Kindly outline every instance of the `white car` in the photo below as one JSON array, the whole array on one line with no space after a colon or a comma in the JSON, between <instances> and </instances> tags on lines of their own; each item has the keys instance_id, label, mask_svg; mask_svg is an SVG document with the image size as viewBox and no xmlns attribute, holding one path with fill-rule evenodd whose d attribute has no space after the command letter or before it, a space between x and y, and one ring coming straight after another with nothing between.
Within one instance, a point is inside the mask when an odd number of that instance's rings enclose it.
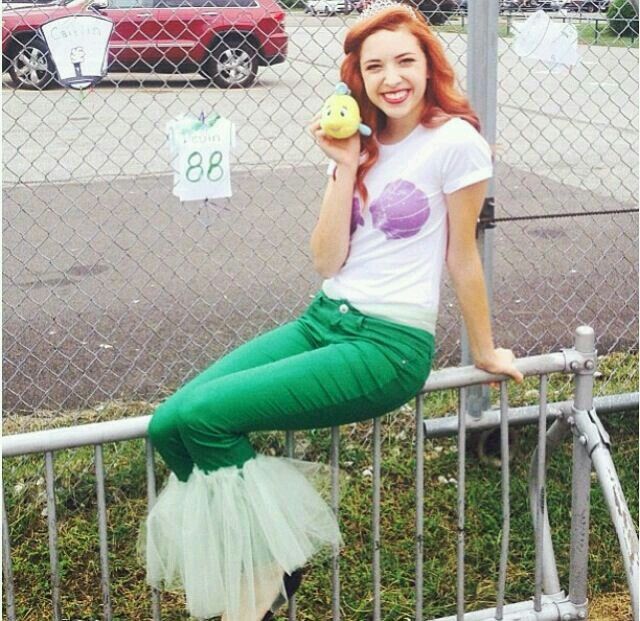
<instances>
[{"instance_id":1,"label":"white car","mask_svg":"<svg viewBox=\"0 0 640 621\"><path fill-rule=\"evenodd\" d=\"M305 12L314 15L334 15L339 13L348 14L353 11L353 4L348 0L307 0L305 7Z\"/></svg>"}]
</instances>

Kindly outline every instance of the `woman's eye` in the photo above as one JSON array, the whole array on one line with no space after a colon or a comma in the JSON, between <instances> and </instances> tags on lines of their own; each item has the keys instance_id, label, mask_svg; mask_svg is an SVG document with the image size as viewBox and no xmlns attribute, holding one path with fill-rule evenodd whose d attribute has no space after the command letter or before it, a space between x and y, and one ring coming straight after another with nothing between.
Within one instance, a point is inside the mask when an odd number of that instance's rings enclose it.
<instances>
[{"instance_id":1,"label":"woman's eye","mask_svg":"<svg viewBox=\"0 0 640 621\"><path fill-rule=\"evenodd\" d=\"M409 64L414 62L414 60L412 59L403 59L401 62L401 64Z\"/></svg>"}]
</instances>

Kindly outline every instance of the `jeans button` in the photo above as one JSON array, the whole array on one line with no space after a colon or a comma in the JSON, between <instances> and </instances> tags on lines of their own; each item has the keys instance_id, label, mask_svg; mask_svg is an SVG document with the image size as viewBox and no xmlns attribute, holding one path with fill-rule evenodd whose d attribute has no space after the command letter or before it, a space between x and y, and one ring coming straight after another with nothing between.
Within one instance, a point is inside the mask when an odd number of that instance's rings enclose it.
<instances>
[{"instance_id":1,"label":"jeans button","mask_svg":"<svg viewBox=\"0 0 640 621\"><path fill-rule=\"evenodd\" d=\"M349 307L345 304L341 304L339 308L339 311L343 314L347 313L349 309Z\"/></svg>"}]
</instances>

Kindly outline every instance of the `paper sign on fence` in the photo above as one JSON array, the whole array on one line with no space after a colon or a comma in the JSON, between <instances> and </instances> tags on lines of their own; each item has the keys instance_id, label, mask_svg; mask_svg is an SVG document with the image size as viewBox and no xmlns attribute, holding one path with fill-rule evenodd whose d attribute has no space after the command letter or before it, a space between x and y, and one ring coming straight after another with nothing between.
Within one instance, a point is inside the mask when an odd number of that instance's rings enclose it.
<instances>
[{"instance_id":1,"label":"paper sign on fence","mask_svg":"<svg viewBox=\"0 0 640 621\"><path fill-rule=\"evenodd\" d=\"M108 43L113 30L113 22L106 18L95 15L82 14L57 18L45 23L41 27L44 38L57 71L57 78L63 85L78 89L82 89L95 84L107 73L107 57Z\"/></svg>"},{"instance_id":2,"label":"paper sign on fence","mask_svg":"<svg viewBox=\"0 0 640 621\"><path fill-rule=\"evenodd\" d=\"M521 24L513 24L517 31L512 48L520 56L539 60L547 64L552 71L563 70L577 64L579 59L578 48L578 34L576 28L570 24L553 23L544 11L537 11Z\"/></svg>"},{"instance_id":3,"label":"paper sign on fence","mask_svg":"<svg viewBox=\"0 0 640 621\"><path fill-rule=\"evenodd\" d=\"M168 124L169 142L173 156L174 174L174 184L173 193L182 201L190 201L228 197L232 196L230 166L230 158L234 139L235 129L233 123L221 117L216 116L203 122L184 117Z\"/></svg>"}]
</instances>

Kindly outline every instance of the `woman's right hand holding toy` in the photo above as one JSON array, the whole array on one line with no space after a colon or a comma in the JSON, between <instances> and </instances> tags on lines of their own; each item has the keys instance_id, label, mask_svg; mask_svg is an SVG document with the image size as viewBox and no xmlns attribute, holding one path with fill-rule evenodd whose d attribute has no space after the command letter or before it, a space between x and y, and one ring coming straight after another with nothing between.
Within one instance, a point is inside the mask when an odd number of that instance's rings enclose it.
<instances>
[{"instance_id":1,"label":"woman's right hand holding toy","mask_svg":"<svg viewBox=\"0 0 640 621\"><path fill-rule=\"evenodd\" d=\"M344 167L355 172L359 164L359 160L361 147L360 136L358 132L348 138L340 139L331 138L321 129L320 124L321 114L317 114L313 119L308 129L318 145L326 155L340 167Z\"/></svg>"}]
</instances>

